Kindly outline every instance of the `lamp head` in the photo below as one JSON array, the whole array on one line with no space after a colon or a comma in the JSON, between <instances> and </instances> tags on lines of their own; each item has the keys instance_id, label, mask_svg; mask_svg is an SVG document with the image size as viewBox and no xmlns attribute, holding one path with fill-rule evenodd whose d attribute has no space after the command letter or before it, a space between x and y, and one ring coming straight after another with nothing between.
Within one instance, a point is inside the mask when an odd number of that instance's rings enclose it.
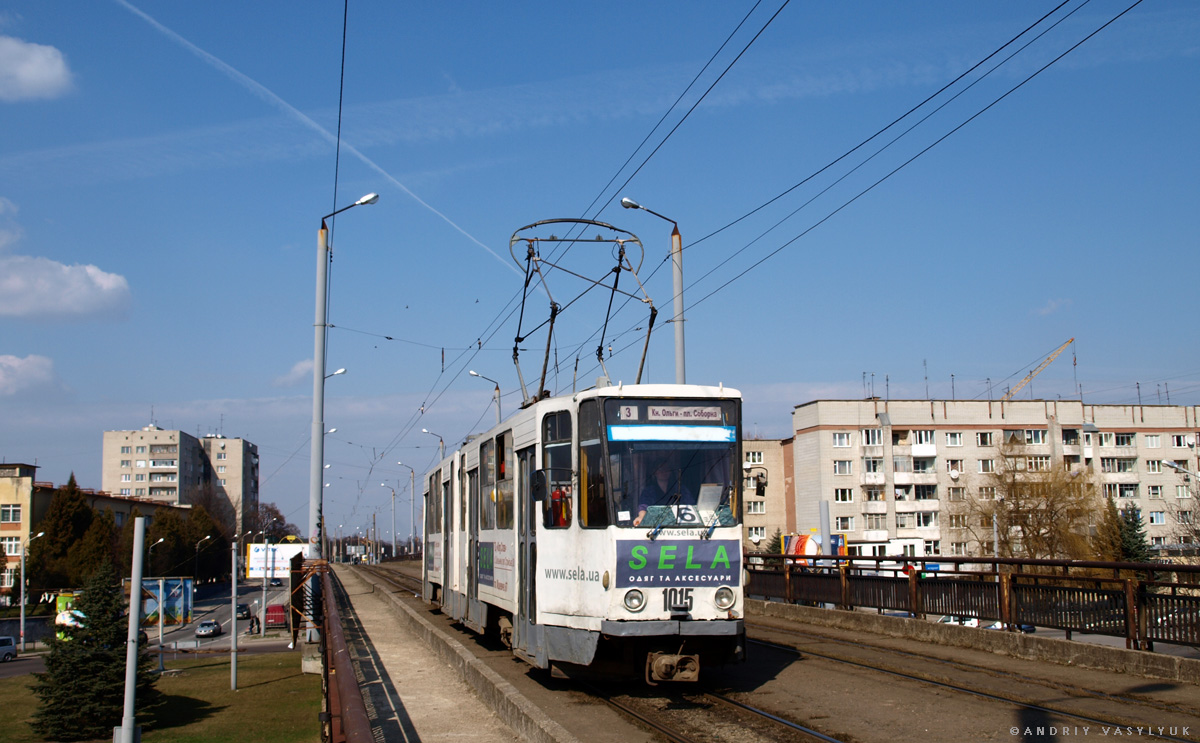
<instances>
[{"instance_id":1,"label":"lamp head","mask_svg":"<svg viewBox=\"0 0 1200 743\"><path fill-rule=\"evenodd\" d=\"M477 372L473 370L469 370L469 372L468 372L470 376L478 377L480 376Z\"/></svg>"},{"instance_id":2,"label":"lamp head","mask_svg":"<svg viewBox=\"0 0 1200 743\"><path fill-rule=\"evenodd\" d=\"M355 205L367 205L376 203L379 199L379 195L373 192L361 197L357 202L356 200Z\"/></svg>"},{"instance_id":3,"label":"lamp head","mask_svg":"<svg viewBox=\"0 0 1200 743\"><path fill-rule=\"evenodd\" d=\"M623 197L621 200L621 204L624 208L631 209L639 209L643 208L640 204L633 200L627 197Z\"/></svg>"}]
</instances>

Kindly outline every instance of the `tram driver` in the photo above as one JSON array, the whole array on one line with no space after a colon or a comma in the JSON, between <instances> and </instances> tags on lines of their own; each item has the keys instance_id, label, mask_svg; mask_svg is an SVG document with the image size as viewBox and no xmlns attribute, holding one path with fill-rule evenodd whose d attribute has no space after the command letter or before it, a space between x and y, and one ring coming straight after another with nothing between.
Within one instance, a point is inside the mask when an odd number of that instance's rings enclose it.
<instances>
[{"instance_id":1,"label":"tram driver","mask_svg":"<svg viewBox=\"0 0 1200 743\"><path fill-rule=\"evenodd\" d=\"M683 505L693 505L696 499L681 479L682 472L675 456L669 452L658 452L651 455L650 475L638 498L637 513L633 521L633 526L640 526L650 506Z\"/></svg>"}]
</instances>

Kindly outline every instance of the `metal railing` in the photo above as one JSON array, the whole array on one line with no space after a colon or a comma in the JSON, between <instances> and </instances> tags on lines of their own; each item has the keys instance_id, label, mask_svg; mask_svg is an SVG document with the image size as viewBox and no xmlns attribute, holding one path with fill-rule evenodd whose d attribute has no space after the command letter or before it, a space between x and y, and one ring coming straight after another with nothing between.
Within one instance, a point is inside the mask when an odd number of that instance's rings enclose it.
<instances>
[{"instance_id":1,"label":"metal railing","mask_svg":"<svg viewBox=\"0 0 1200 743\"><path fill-rule=\"evenodd\" d=\"M323 610L321 619L322 683L326 706L322 714L322 741L326 743L374 743L372 729L342 628L337 598L334 592L332 573L325 563L325 569L319 571Z\"/></svg>"},{"instance_id":2,"label":"metal railing","mask_svg":"<svg viewBox=\"0 0 1200 743\"><path fill-rule=\"evenodd\" d=\"M745 560L749 577L745 592L748 597L812 605L832 605L845 609L868 608L923 617L932 614L999 622L1012 631L1024 625L1065 630L1068 640L1073 632L1124 637L1128 648L1152 650L1155 641L1200 647L1200 566L1157 563L1120 563L1065 560L995 559L952 557L915 558L842 556L796 556L749 554Z\"/></svg>"}]
</instances>

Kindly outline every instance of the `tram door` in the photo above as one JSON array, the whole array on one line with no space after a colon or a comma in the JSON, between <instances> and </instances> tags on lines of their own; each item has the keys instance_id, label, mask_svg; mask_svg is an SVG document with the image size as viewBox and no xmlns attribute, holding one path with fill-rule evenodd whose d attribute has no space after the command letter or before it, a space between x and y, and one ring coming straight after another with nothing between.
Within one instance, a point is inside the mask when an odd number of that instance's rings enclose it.
<instances>
[{"instance_id":1,"label":"tram door","mask_svg":"<svg viewBox=\"0 0 1200 743\"><path fill-rule=\"evenodd\" d=\"M536 610L537 543L536 536L537 520L541 511L533 500L532 477L535 466L535 447L528 447L517 452L518 549L520 562L520 579L516 622L514 622L514 650L536 665L544 665L545 653L541 627L535 624Z\"/></svg>"},{"instance_id":2,"label":"tram door","mask_svg":"<svg viewBox=\"0 0 1200 743\"><path fill-rule=\"evenodd\" d=\"M485 621L482 605L478 601L478 585L477 580L479 561L479 512L480 508L479 495L479 470L475 468L466 472L467 482L466 529L467 550L466 569L467 567L466 590L467 603L465 624L479 632L484 631Z\"/></svg>"},{"instance_id":3,"label":"tram door","mask_svg":"<svg viewBox=\"0 0 1200 743\"><path fill-rule=\"evenodd\" d=\"M440 498L443 517L442 532L442 603L444 604L451 600L450 593L453 582L452 566L453 546L453 502L451 498L451 487L452 469L448 468L439 471Z\"/></svg>"}]
</instances>

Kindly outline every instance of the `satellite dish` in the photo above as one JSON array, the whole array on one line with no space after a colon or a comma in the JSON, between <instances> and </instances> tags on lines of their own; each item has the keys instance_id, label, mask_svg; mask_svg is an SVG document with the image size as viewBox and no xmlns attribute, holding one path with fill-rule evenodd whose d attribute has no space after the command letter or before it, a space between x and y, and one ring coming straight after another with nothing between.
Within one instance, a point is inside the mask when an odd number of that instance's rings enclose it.
<instances>
[{"instance_id":1,"label":"satellite dish","mask_svg":"<svg viewBox=\"0 0 1200 743\"><path fill-rule=\"evenodd\" d=\"M749 538L756 546L762 541L763 537L757 534Z\"/></svg>"},{"instance_id":2,"label":"satellite dish","mask_svg":"<svg viewBox=\"0 0 1200 743\"><path fill-rule=\"evenodd\" d=\"M951 469L949 473L951 479L956 480L959 478L960 474L957 469Z\"/></svg>"}]
</instances>

